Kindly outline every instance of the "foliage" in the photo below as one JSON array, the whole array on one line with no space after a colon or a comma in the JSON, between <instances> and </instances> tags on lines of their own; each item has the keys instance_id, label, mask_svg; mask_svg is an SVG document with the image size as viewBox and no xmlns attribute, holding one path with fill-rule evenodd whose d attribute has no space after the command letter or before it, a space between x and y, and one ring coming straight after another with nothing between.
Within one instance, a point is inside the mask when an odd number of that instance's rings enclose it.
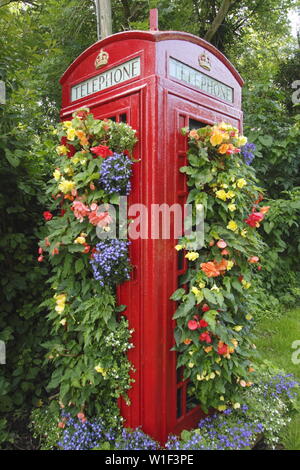
<instances>
[{"instance_id":1,"label":"foliage","mask_svg":"<svg viewBox=\"0 0 300 470\"><path fill-rule=\"evenodd\" d=\"M48 350L47 356L55 368L47 388L56 392L61 406L66 407L71 403L71 410L73 414L83 411L89 415L107 416L106 420L116 421L117 412L116 399L128 391L131 380L128 375L132 367L125 354L132 346L129 341L131 333L126 319L117 314L123 310L124 306L117 307L114 292L115 283L126 279L129 267L126 241L122 260L109 265L115 273L99 279L98 250L103 248L101 242L106 248L106 265L108 265L108 253L110 253L110 263L120 252L113 237L97 243L97 239L109 235L113 221L107 210L108 202L117 204L120 194L109 194L103 189L99 180L102 164L114 151L122 152L122 147L130 152L136 142L135 133L127 124L96 120L85 108L74 113L72 121L65 121L58 126L58 136L62 143L57 148L58 157L48 191L52 198L49 210L43 212L46 223L39 251L39 260L42 264L48 254L52 267L52 275L49 281L56 294L42 304L50 309L48 318L52 326L49 340L42 345ZM91 265L94 267L94 279Z\"/></svg>"},{"instance_id":2,"label":"foliage","mask_svg":"<svg viewBox=\"0 0 300 470\"><path fill-rule=\"evenodd\" d=\"M287 12L297 3L293 0L244 0L240 1L208 0L188 0L184 3L177 0L140 0L133 2L126 0L112 0L112 6L114 31L119 31L125 29L148 29L149 8L159 8L159 30L165 30L186 31L204 38L211 32L211 25L217 17L222 6L226 3L231 4L226 16L221 17L220 23L212 36L210 34L208 40L221 50L227 52L232 48L235 54L235 49L239 49L244 37L247 33L255 31L256 34L263 34L281 37L286 33L288 24Z\"/></svg>"},{"instance_id":3,"label":"foliage","mask_svg":"<svg viewBox=\"0 0 300 470\"><path fill-rule=\"evenodd\" d=\"M266 260L264 269L261 273L264 286L267 290L275 293L282 303L290 307L299 301L300 292L299 287L300 272L298 266L295 261L299 256L300 250L299 227L300 203L300 190L296 186L293 190L282 192L282 198L269 201L270 209L268 216L268 220L262 227L263 236L268 246L266 253Z\"/></svg>"},{"instance_id":4,"label":"foliage","mask_svg":"<svg viewBox=\"0 0 300 470\"><path fill-rule=\"evenodd\" d=\"M45 179L47 175L47 155L52 145L52 136L45 138L39 133L47 127L47 119L42 118L42 110L36 105L37 93L28 84L31 77L33 62L38 60L26 42L22 42L28 28L28 18L1 7L0 12L0 67L6 83L7 103L0 107L0 168L1 190L0 194L1 220L1 256L2 271L1 282L1 298L0 339L6 342L7 364L0 367L1 425L7 425L2 441L9 441L7 445L11 447L16 436L33 406L37 405L46 395L45 387L49 374L49 368L44 365L44 350L41 345L48 333L48 327L45 321L44 312L39 306L47 292L46 279L47 271L46 266L41 268L36 261L38 231L42 221L42 212L45 199L43 192Z\"/></svg>"},{"instance_id":5,"label":"foliage","mask_svg":"<svg viewBox=\"0 0 300 470\"><path fill-rule=\"evenodd\" d=\"M174 316L176 323L175 335L176 349L179 353L177 367L184 366L184 379L190 379L193 384L193 392L204 410L214 407L222 410L230 403L238 402L242 387L251 386L251 375L254 356L253 351L254 347L251 332L251 322L252 316L247 305L247 297L251 297L251 280L260 268L258 255L263 251L264 246L256 230L269 208L258 206L262 199L261 189L257 186L253 170L243 160L239 155L241 146L246 145L247 139L239 135L237 129L224 123L213 126L209 126L189 132L190 149L188 155L189 165L180 169L188 175L189 196L187 201L204 205L205 214L204 235L204 247L200 251L194 233L181 239L176 250L187 249L185 256L191 263L181 282L183 287L177 290L171 298L176 301L180 301Z\"/></svg>"},{"instance_id":6,"label":"foliage","mask_svg":"<svg viewBox=\"0 0 300 470\"><path fill-rule=\"evenodd\" d=\"M57 448L57 444L62 434L62 429L58 427L60 410L58 405L56 401L52 401L48 407L44 406L37 408L33 409L30 418L30 428L32 432L33 437L38 441L38 446L39 450L53 450Z\"/></svg>"}]
</instances>

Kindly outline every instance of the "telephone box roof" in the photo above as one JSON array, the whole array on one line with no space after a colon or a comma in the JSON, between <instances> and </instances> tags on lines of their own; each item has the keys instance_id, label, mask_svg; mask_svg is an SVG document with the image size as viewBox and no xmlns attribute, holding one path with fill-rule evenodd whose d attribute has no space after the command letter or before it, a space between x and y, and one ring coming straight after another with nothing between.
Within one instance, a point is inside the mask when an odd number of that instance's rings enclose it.
<instances>
[{"instance_id":1,"label":"telephone box roof","mask_svg":"<svg viewBox=\"0 0 300 470\"><path fill-rule=\"evenodd\" d=\"M238 82L240 86L243 86L244 81L233 65L218 49L208 42L201 38L189 33L177 31L141 31L137 30L133 31L127 31L114 34L96 42L80 54L69 66L60 79L60 83L64 84L68 77L73 71L83 60L100 47L104 47L115 42L134 39L135 40L141 40L155 42L175 40L185 41L199 45L216 56L221 61L222 61Z\"/></svg>"}]
</instances>

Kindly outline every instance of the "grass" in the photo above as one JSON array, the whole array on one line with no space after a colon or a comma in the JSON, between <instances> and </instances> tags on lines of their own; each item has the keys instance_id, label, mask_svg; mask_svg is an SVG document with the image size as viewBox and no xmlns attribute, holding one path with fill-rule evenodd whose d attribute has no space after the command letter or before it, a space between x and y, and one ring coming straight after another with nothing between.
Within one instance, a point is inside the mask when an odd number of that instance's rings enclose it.
<instances>
[{"instance_id":1,"label":"grass","mask_svg":"<svg viewBox=\"0 0 300 470\"><path fill-rule=\"evenodd\" d=\"M271 362L277 367L288 373L293 373L300 382L300 363L296 365L292 359L292 355L296 350L292 348L292 343L297 340L300 340L300 308L296 309L290 310L280 317L273 320L267 319L263 319L256 325L256 346L263 359ZM300 412L298 412L282 432L282 443L285 449L290 450L300 450ZM300 352L297 359L300 360ZM296 349L300 349L299 345Z\"/></svg>"}]
</instances>

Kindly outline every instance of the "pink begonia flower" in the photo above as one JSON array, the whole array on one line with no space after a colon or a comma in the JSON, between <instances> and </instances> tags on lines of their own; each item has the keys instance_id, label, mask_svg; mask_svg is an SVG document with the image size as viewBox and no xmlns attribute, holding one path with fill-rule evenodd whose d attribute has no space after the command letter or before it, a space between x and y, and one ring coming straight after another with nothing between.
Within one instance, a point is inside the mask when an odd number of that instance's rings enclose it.
<instances>
[{"instance_id":1,"label":"pink begonia flower","mask_svg":"<svg viewBox=\"0 0 300 470\"><path fill-rule=\"evenodd\" d=\"M111 223L112 221L112 219L108 212L102 212L98 213L96 208L96 210L91 211L88 215L88 216L90 223L96 226L98 225L101 227L105 227Z\"/></svg>"},{"instance_id":2,"label":"pink begonia flower","mask_svg":"<svg viewBox=\"0 0 300 470\"><path fill-rule=\"evenodd\" d=\"M221 239L217 242L217 246L221 249L223 249L227 247L227 243L222 239Z\"/></svg>"},{"instance_id":3,"label":"pink begonia flower","mask_svg":"<svg viewBox=\"0 0 300 470\"><path fill-rule=\"evenodd\" d=\"M75 218L77 219L81 222L82 222L84 217L88 215L89 211L89 208L84 204L80 201L76 200L77 201L74 201L71 208L73 210Z\"/></svg>"}]
</instances>

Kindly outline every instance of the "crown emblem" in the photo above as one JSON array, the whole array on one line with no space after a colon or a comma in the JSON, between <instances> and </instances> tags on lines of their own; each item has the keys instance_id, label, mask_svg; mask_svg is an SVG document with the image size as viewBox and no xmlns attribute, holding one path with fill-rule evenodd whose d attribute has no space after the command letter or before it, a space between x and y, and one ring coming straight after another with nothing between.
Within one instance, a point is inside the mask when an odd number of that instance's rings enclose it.
<instances>
[{"instance_id":1,"label":"crown emblem","mask_svg":"<svg viewBox=\"0 0 300 470\"><path fill-rule=\"evenodd\" d=\"M95 60L95 65L96 69L97 69L107 64L109 59L109 55L107 52L102 49L101 49Z\"/></svg>"},{"instance_id":2,"label":"crown emblem","mask_svg":"<svg viewBox=\"0 0 300 470\"><path fill-rule=\"evenodd\" d=\"M211 63L209 58L204 51L201 55L200 53L198 60L199 60L199 65L204 68L208 70L211 70Z\"/></svg>"}]
</instances>

